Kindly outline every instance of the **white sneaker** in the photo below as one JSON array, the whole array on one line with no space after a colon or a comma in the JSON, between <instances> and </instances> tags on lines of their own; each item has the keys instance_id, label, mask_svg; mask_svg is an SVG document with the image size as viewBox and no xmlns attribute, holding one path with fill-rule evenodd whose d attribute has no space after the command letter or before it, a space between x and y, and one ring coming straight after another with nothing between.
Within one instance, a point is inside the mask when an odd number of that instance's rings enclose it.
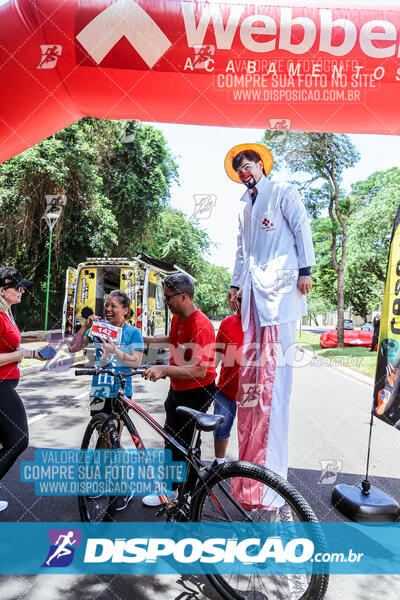
<instances>
[{"instance_id":1,"label":"white sneaker","mask_svg":"<svg viewBox=\"0 0 400 600\"><path fill-rule=\"evenodd\" d=\"M115 510L120 511L120 510L124 510L132 499L134 495L130 495L126 496L119 496L116 501L115 504Z\"/></svg>"},{"instance_id":2,"label":"white sneaker","mask_svg":"<svg viewBox=\"0 0 400 600\"><path fill-rule=\"evenodd\" d=\"M152 507L156 507L161 505L161 502L158 494L152 494L146 496L142 498L142 504L146 506ZM168 489L164 495L167 495L171 501L175 500L176 499L178 495L178 491L176 490L172 491Z\"/></svg>"},{"instance_id":3,"label":"white sneaker","mask_svg":"<svg viewBox=\"0 0 400 600\"><path fill-rule=\"evenodd\" d=\"M8 502L6 501L0 501L0 512L6 510L8 506Z\"/></svg>"}]
</instances>

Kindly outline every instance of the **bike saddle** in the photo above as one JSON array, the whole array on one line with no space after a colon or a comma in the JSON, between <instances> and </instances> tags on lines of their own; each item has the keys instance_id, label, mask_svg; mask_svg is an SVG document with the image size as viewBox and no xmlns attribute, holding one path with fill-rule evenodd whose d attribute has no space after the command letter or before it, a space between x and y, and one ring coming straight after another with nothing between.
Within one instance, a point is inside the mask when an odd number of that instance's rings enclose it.
<instances>
[{"instance_id":1,"label":"bike saddle","mask_svg":"<svg viewBox=\"0 0 400 600\"><path fill-rule=\"evenodd\" d=\"M226 418L222 415L212 414L206 414L202 412L183 406L178 406L176 409L177 412L183 413L188 415L195 419L196 423L196 428L202 431L211 431L216 429L220 423L224 422Z\"/></svg>"}]
</instances>

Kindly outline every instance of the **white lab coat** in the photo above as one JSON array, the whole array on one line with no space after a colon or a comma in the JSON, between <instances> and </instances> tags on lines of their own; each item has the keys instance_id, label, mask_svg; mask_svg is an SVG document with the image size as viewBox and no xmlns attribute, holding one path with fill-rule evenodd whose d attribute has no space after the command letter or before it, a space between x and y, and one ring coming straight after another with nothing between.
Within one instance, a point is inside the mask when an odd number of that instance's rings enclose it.
<instances>
[{"instance_id":1,"label":"white lab coat","mask_svg":"<svg viewBox=\"0 0 400 600\"><path fill-rule=\"evenodd\" d=\"M239 230L235 265L231 285L239 287L242 291L242 321L243 331L247 330L249 323L251 290L253 292L259 320L261 326L274 325L294 321L307 314L306 299L297 289L298 269L315 265L315 261L310 224L302 201L296 187L291 184L268 180L263 176L257 184L258 194L253 207L250 191L247 189L241 200L246 203L239 213Z\"/></svg>"}]
</instances>

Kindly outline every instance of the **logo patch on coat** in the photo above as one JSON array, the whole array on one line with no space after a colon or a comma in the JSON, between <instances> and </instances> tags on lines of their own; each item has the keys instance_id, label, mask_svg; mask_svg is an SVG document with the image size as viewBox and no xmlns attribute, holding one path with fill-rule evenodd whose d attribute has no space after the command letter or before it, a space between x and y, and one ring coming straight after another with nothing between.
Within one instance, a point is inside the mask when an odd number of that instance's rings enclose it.
<instances>
[{"instance_id":1,"label":"logo patch on coat","mask_svg":"<svg viewBox=\"0 0 400 600\"><path fill-rule=\"evenodd\" d=\"M262 222L262 229L265 231L273 231L275 228L273 222L266 218L264 218Z\"/></svg>"}]
</instances>

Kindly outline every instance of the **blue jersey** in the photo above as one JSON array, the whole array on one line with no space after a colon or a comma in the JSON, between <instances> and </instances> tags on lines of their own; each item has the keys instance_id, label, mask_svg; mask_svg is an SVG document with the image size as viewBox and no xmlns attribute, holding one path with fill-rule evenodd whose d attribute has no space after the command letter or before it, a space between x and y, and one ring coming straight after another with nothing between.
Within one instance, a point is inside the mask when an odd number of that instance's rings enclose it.
<instances>
[{"instance_id":1,"label":"blue jersey","mask_svg":"<svg viewBox=\"0 0 400 600\"><path fill-rule=\"evenodd\" d=\"M119 380L107 374L101 374L97 376L93 376L90 395L99 398L111 398L115 397L120 386ZM129 355L134 350L143 351L144 347L143 339L140 329L129 324L125 324L122 329L122 333L121 342L118 347L122 351ZM121 373L130 373L132 368L123 364L117 355L110 352L108 357L109 363L105 366L103 362L102 367ZM101 360L103 355L103 348L102 343L94 342L95 354L95 365L100 367ZM125 394L132 397L132 381L129 377L126 381ZM90 329L85 335L90 342L94 341L89 334Z\"/></svg>"}]
</instances>

